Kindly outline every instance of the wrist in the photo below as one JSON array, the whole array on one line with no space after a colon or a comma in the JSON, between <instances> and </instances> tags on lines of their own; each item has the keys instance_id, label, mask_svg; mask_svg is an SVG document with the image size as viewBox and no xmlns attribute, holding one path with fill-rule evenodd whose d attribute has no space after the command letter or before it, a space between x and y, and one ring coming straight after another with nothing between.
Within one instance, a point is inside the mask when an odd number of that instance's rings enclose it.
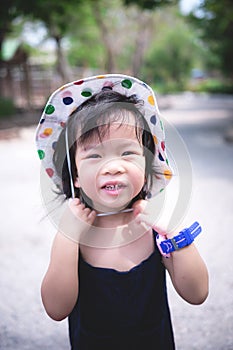
<instances>
[{"instance_id":1,"label":"wrist","mask_svg":"<svg viewBox=\"0 0 233 350\"><path fill-rule=\"evenodd\" d=\"M156 242L159 249L162 255L168 258L172 252L176 251L185 247L191 244L197 236L197 235L201 233L202 229L198 222L193 223L189 228L186 228L178 233L178 235L171 234L164 236L163 236L159 234L156 236Z\"/></svg>"}]
</instances>

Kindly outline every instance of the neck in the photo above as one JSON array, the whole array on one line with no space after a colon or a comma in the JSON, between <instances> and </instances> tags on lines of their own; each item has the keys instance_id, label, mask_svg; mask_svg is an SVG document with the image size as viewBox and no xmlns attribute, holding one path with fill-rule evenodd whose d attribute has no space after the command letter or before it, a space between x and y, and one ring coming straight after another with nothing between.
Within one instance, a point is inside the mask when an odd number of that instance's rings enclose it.
<instances>
[{"instance_id":1,"label":"neck","mask_svg":"<svg viewBox=\"0 0 233 350\"><path fill-rule=\"evenodd\" d=\"M97 216L95 222L95 226L105 228L114 229L121 226L127 225L133 220L134 216L133 212L133 208L126 208L128 209L123 209L119 211L113 211L109 212L97 213Z\"/></svg>"},{"instance_id":2,"label":"neck","mask_svg":"<svg viewBox=\"0 0 233 350\"><path fill-rule=\"evenodd\" d=\"M134 211L133 210L133 208L127 208L129 209L125 209L118 211L113 211L107 212L99 213L96 215L100 217L114 215L122 213L126 213Z\"/></svg>"}]
</instances>

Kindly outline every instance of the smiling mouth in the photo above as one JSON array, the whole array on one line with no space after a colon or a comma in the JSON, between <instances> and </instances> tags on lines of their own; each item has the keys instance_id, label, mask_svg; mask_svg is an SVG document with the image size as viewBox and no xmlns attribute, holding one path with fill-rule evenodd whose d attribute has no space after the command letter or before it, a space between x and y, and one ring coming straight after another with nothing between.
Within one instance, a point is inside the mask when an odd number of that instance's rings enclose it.
<instances>
[{"instance_id":1,"label":"smiling mouth","mask_svg":"<svg viewBox=\"0 0 233 350\"><path fill-rule=\"evenodd\" d=\"M108 184L103 187L103 188L109 191L116 191L125 187L123 184L109 184L108 186Z\"/></svg>"}]
</instances>

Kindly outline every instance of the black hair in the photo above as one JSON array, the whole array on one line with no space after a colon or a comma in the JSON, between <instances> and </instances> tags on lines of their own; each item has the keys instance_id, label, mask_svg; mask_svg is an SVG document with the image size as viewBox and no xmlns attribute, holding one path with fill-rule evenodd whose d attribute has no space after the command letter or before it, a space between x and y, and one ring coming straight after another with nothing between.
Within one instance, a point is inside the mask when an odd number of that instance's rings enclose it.
<instances>
[{"instance_id":1,"label":"black hair","mask_svg":"<svg viewBox=\"0 0 233 350\"><path fill-rule=\"evenodd\" d=\"M112 90L106 89L94 95L83 103L71 114L65 127L62 131L56 144L53 161L57 174L61 178L62 185L59 190L68 198L72 196L69 171L67 161L65 139L65 133L67 128L69 144L69 154L71 161L71 172L73 184L77 176L77 168L74 160L76 152L77 144L82 144L90 139L94 136L98 137L100 141L109 130L112 123L115 122L122 124L128 123L129 113L135 117L135 132L138 139L144 148L144 153L146 161L145 172L145 176L147 180L147 184L142 188L140 192L131 202L129 207L137 200L146 198L153 183L152 168L152 164L155 152L155 145L154 140L147 122L143 114L143 101L140 101L134 94L128 97ZM86 196L80 188L75 188L75 197L79 198L84 202L86 206L91 207L91 201Z\"/></svg>"}]
</instances>

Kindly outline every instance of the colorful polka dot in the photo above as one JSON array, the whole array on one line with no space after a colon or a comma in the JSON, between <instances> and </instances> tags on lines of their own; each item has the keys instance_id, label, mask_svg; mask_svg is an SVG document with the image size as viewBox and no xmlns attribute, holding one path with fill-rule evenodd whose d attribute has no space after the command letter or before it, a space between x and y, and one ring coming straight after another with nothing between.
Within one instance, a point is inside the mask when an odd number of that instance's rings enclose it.
<instances>
[{"instance_id":1,"label":"colorful polka dot","mask_svg":"<svg viewBox=\"0 0 233 350\"><path fill-rule=\"evenodd\" d=\"M53 130L52 128L45 128L43 132L44 135L46 136L50 136L52 134Z\"/></svg>"},{"instance_id":2,"label":"colorful polka dot","mask_svg":"<svg viewBox=\"0 0 233 350\"><path fill-rule=\"evenodd\" d=\"M46 106L45 113L50 115L50 114L54 113L55 109L56 108L52 105L50 104Z\"/></svg>"},{"instance_id":3,"label":"colorful polka dot","mask_svg":"<svg viewBox=\"0 0 233 350\"><path fill-rule=\"evenodd\" d=\"M62 98L68 97L72 97L72 92L70 90L66 90L61 94Z\"/></svg>"},{"instance_id":4,"label":"colorful polka dot","mask_svg":"<svg viewBox=\"0 0 233 350\"><path fill-rule=\"evenodd\" d=\"M63 102L65 105L69 105L73 103L73 98L71 97L65 97L63 98Z\"/></svg>"},{"instance_id":5,"label":"colorful polka dot","mask_svg":"<svg viewBox=\"0 0 233 350\"><path fill-rule=\"evenodd\" d=\"M160 121L160 125L162 130L164 130L163 124L161 120Z\"/></svg>"},{"instance_id":6,"label":"colorful polka dot","mask_svg":"<svg viewBox=\"0 0 233 350\"><path fill-rule=\"evenodd\" d=\"M161 143L161 147L164 152L165 149L165 142L163 140Z\"/></svg>"},{"instance_id":7,"label":"colorful polka dot","mask_svg":"<svg viewBox=\"0 0 233 350\"><path fill-rule=\"evenodd\" d=\"M91 89L86 89L82 91L81 94L83 97L91 97L92 96L92 92Z\"/></svg>"},{"instance_id":8,"label":"colorful polka dot","mask_svg":"<svg viewBox=\"0 0 233 350\"><path fill-rule=\"evenodd\" d=\"M122 87L127 88L125 89L130 89L132 86L132 81L128 79L124 79L121 83Z\"/></svg>"},{"instance_id":9,"label":"colorful polka dot","mask_svg":"<svg viewBox=\"0 0 233 350\"><path fill-rule=\"evenodd\" d=\"M54 175L54 170L51 168L47 168L46 171L46 172L50 178L51 177Z\"/></svg>"},{"instance_id":10,"label":"colorful polka dot","mask_svg":"<svg viewBox=\"0 0 233 350\"><path fill-rule=\"evenodd\" d=\"M45 138L49 137L52 133L53 132L52 128L45 128L43 132L39 135L41 138Z\"/></svg>"},{"instance_id":11,"label":"colorful polka dot","mask_svg":"<svg viewBox=\"0 0 233 350\"><path fill-rule=\"evenodd\" d=\"M52 143L52 149L55 150L56 149L57 141L56 141Z\"/></svg>"},{"instance_id":12,"label":"colorful polka dot","mask_svg":"<svg viewBox=\"0 0 233 350\"><path fill-rule=\"evenodd\" d=\"M167 180L170 180L172 176L172 172L168 169L167 168L164 172L164 175Z\"/></svg>"},{"instance_id":13,"label":"colorful polka dot","mask_svg":"<svg viewBox=\"0 0 233 350\"><path fill-rule=\"evenodd\" d=\"M107 88L112 90L112 89L114 86L113 82L109 81L106 81L104 84L102 89Z\"/></svg>"},{"instance_id":14,"label":"colorful polka dot","mask_svg":"<svg viewBox=\"0 0 233 350\"><path fill-rule=\"evenodd\" d=\"M38 152L39 158L42 160L45 156L45 152L44 151L39 149Z\"/></svg>"},{"instance_id":15,"label":"colorful polka dot","mask_svg":"<svg viewBox=\"0 0 233 350\"><path fill-rule=\"evenodd\" d=\"M64 128L66 124L65 122L61 121L60 124L61 127Z\"/></svg>"},{"instance_id":16,"label":"colorful polka dot","mask_svg":"<svg viewBox=\"0 0 233 350\"><path fill-rule=\"evenodd\" d=\"M150 122L154 125L156 125L157 121L156 115L152 115L150 119Z\"/></svg>"},{"instance_id":17,"label":"colorful polka dot","mask_svg":"<svg viewBox=\"0 0 233 350\"><path fill-rule=\"evenodd\" d=\"M157 144L158 144L158 140L156 136L154 135L153 134L154 143Z\"/></svg>"},{"instance_id":18,"label":"colorful polka dot","mask_svg":"<svg viewBox=\"0 0 233 350\"><path fill-rule=\"evenodd\" d=\"M43 124L45 122L45 118L43 118L40 120L40 124Z\"/></svg>"},{"instance_id":19,"label":"colorful polka dot","mask_svg":"<svg viewBox=\"0 0 233 350\"><path fill-rule=\"evenodd\" d=\"M153 96L151 94L148 98L148 102L152 105L154 106L155 105L155 101Z\"/></svg>"},{"instance_id":20,"label":"colorful polka dot","mask_svg":"<svg viewBox=\"0 0 233 350\"><path fill-rule=\"evenodd\" d=\"M147 84L143 82L141 85L146 88L148 89L148 85Z\"/></svg>"},{"instance_id":21,"label":"colorful polka dot","mask_svg":"<svg viewBox=\"0 0 233 350\"><path fill-rule=\"evenodd\" d=\"M159 154L159 159L160 161L164 161L164 159L162 155L161 154L160 152Z\"/></svg>"},{"instance_id":22,"label":"colorful polka dot","mask_svg":"<svg viewBox=\"0 0 233 350\"><path fill-rule=\"evenodd\" d=\"M84 80L79 80L75 82L74 81L74 85L82 85L84 82Z\"/></svg>"}]
</instances>

